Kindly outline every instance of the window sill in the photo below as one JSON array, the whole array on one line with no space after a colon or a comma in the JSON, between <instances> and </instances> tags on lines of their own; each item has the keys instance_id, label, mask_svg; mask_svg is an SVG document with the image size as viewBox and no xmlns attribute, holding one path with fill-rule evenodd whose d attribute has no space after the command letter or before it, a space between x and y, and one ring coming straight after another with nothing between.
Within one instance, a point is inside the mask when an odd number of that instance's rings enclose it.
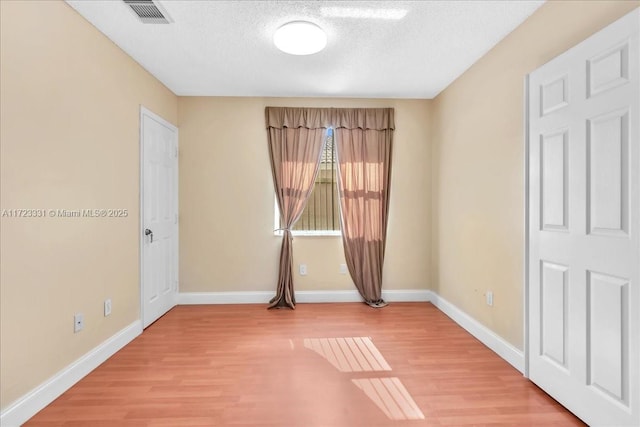
<instances>
[{"instance_id":1,"label":"window sill","mask_svg":"<svg viewBox=\"0 0 640 427\"><path fill-rule=\"evenodd\" d=\"M291 234L295 237L306 237L310 236L315 237L339 237L343 235L340 230L297 230L293 230ZM283 230L274 230L274 236L283 236Z\"/></svg>"}]
</instances>

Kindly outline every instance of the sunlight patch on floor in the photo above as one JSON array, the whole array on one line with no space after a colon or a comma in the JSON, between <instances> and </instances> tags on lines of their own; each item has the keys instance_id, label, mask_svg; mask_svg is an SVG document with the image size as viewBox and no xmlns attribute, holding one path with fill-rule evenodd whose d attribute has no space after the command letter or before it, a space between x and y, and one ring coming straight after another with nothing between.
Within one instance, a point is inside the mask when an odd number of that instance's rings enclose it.
<instances>
[{"instance_id":1,"label":"sunlight patch on floor","mask_svg":"<svg viewBox=\"0 0 640 427\"><path fill-rule=\"evenodd\" d=\"M304 347L315 352L324 358L332 365L341 372L362 372L391 371L391 368L369 337L349 337L345 338L310 338L304 339Z\"/></svg>"},{"instance_id":2,"label":"sunlight patch on floor","mask_svg":"<svg viewBox=\"0 0 640 427\"><path fill-rule=\"evenodd\" d=\"M346 337L342 338L304 338L304 347L315 352L326 360L340 372L349 373L383 372L393 370L369 337ZM391 420L419 420L425 418L423 414L399 378L395 377L387 377L383 378L357 378L351 379L352 383L365 393L368 398Z\"/></svg>"},{"instance_id":3,"label":"sunlight patch on floor","mask_svg":"<svg viewBox=\"0 0 640 427\"><path fill-rule=\"evenodd\" d=\"M375 378L353 379L351 381L364 392L389 419L396 420L409 420L424 419L424 415L418 407L413 399L400 380L396 377L390 378Z\"/></svg>"}]
</instances>

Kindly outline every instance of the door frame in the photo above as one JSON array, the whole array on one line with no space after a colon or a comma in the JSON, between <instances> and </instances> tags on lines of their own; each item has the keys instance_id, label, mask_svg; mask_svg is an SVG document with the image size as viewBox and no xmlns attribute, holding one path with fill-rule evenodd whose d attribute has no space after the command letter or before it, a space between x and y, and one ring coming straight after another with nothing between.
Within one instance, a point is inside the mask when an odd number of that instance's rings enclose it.
<instances>
[{"instance_id":1,"label":"door frame","mask_svg":"<svg viewBox=\"0 0 640 427\"><path fill-rule=\"evenodd\" d=\"M523 270L524 278L523 311L524 319L523 326L524 330L523 341L524 362L523 371L524 378L529 378L529 351L530 347L529 336L529 272L530 267L529 259L530 237L530 217L529 213L530 203L530 184L529 180L530 164L530 139L529 132L530 124L529 120L530 82L530 73L527 73L524 78L523 92L524 106L523 112L524 116L524 125L523 127L524 135L524 221L525 226L524 233L524 266Z\"/></svg>"},{"instance_id":2,"label":"door frame","mask_svg":"<svg viewBox=\"0 0 640 427\"><path fill-rule=\"evenodd\" d=\"M144 331L144 321L145 302L144 293L144 252L145 248L144 219L144 142L144 133L143 120L145 116L150 117L175 131L176 137L176 150L179 151L179 131L177 127L141 104L140 103L139 120L139 222L138 226L139 258L139 287L140 307L139 318ZM176 206L177 223L176 230L176 237L179 243L179 217L178 213L179 201L179 163L177 155L176 158L176 198L175 202ZM180 288L179 279L179 244L176 253L176 274L178 278L176 286L176 301L174 301L174 307L177 303L177 296Z\"/></svg>"}]
</instances>

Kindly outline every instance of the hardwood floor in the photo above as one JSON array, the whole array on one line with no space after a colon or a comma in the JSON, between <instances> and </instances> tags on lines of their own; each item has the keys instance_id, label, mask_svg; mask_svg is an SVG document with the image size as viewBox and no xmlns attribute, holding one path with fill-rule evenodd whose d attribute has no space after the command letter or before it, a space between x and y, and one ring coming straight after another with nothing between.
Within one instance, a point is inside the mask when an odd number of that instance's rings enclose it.
<instances>
[{"instance_id":1,"label":"hardwood floor","mask_svg":"<svg viewBox=\"0 0 640 427\"><path fill-rule=\"evenodd\" d=\"M365 304L298 304L296 310L267 310L265 305L180 306L173 309L136 339L30 420L26 426L289 426L314 427L367 426L446 426L463 425L556 426L583 425L579 420L429 303L394 303L383 309L371 309Z\"/></svg>"}]
</instances>

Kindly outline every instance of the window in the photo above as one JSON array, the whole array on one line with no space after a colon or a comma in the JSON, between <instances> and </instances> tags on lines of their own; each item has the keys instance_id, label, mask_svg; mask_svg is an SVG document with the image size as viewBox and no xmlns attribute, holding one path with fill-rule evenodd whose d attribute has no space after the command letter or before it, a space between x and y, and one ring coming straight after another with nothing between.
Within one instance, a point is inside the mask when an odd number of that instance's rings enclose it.
<instances>
[{"instance_id":1,"label":"window","mask_svg":"<svg viewBox=\"0 0 640 427\"><path fill-rule=\"evenodd\" d=\"M292 229L294 235L340 235L340 224L339 199L337 185L337 169L336 156L333 133L333 129L328 129L321 155L321 159L315 183L307 204L300 218ZM276 201L275 216L276 229L282 228L279 212Z\"/></svg>"}]
</instances>

